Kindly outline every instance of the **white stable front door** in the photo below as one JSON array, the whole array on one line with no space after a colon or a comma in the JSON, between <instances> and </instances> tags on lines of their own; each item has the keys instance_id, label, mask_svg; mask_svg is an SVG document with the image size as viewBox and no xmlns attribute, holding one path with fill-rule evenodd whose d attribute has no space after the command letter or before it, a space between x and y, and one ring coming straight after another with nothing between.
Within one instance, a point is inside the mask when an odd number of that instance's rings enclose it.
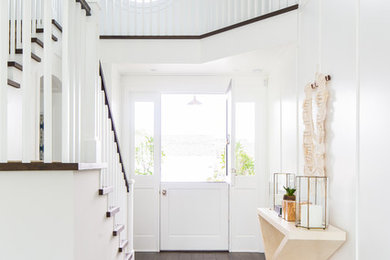
<instances>
[{"instance_id":1,"label":"white stable front door","mask_svg":"<svg viewBox=\"0 0 390 260\"><path fill-rule=\"evenodd\" d=\"M161 184L161 250L217 250L228 251L228 214L228 183L203 183L199 182L189 183L180 183L170 182Z\"/></svg>"}]
</instances>

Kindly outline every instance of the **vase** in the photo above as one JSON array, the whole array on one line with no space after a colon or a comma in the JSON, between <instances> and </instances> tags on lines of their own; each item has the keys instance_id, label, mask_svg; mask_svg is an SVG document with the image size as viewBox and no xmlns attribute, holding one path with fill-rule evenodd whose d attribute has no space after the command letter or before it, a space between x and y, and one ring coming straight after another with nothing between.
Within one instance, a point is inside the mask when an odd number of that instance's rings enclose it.
<instances>
[{"instance_id":1,"label":"vase","mask_svg":"<svg viewBox=\"0 0 390 260\"><path fill-rule=\"evenodd\" d=\"M283 200L283 219L284 219L289 222L295 222L296 211L296 202L292 200Z\"/></svg>"}]
</instances>

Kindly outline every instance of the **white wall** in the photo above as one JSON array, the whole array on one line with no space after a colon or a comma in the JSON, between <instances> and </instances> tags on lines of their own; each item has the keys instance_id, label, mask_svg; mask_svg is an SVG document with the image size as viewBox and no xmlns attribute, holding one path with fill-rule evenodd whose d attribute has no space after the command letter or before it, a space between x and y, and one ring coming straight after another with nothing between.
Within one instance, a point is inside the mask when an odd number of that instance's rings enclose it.
<instances>
[{"instance_id":1,"label":"white wall","mask_svg":"<svg viewBox=\"0 0 390 260\"><path fill-rule=\"evenodd\" d=\"M113 225L113 219L106 218L105 213L107 209L107 197L98 195L100 170L95 170L78 172L68 171L22 171L0 172L0 206L3 210L0 215L0 259L15 260L29 259L38 260L74 260L97 259L101 260L114 259L123 259L123 254L118 254L119 237L112 237Z\"/></svg>"},{"instance_id":2,"label":"white wall","mask_svg":"<svg viewBox=\"0 0 390 260\"><path fill-rule=\"evenodd\" d=\"M386 185L390 179L386 173L387 150L390 140L387 134L390 126L387 113L390 109L388 100L390 96L389 85L389 49L390 37L383 33L383 29L389 27L390 21L388 14L390 5L384 1L337 1L333 0L323 1L302 1L299 12L297 67L292 59L286 59L285 65L280 65L270 74L269 85L269 140L270 174L276 170L291 171L303 174L302 135L303 131L302 116L302 104L305 84L314 80L316 71L332 75L330 85L329 112L327 122L327 172L330 179L329 203L330 207L330 223L347 231L347 242L331 259L389 259L390 251L387 245L390 240L389 227L378 223L386 223L387 218L382 203L379 199L387 196ZM295 76L291 72L291 68L297 69ZM293 58L296 51L290 50Z\"/></svg>"},{"instance_id":3,"label":"white wall","mask_svg":"<svg viewBox=\"0 0 390 260\"><path fill-rule=\"evenodd\" d=\"M72 189L73 181L73 172L61 172L57 171L41 172L29 172L0 172L0 203L2 210L0 217L0 259L19 260L23 259L46 260L56 259L61 260L66 260L73 259L73 249L74 251L73 238L74 233L73 226L73 214L74 214Z\"/></svg>"},{"instance_id":4,"label":"white wall","mask_svg":"<svg viewBox=\"0 0 390 260\"><path fill-rule=\"evenodd\" d=\"M359 107L359 153L360 158L358 168L359 172L358 195L358 251L359 259L390 259L390 229L388 225L381 225L388 222L390 210L382 208L384 202L376 198L388 198L388 184L390 180L388 169L390 138L389 134L390 124L390 118L388 114L390 110L390 62L390 38L389 34L384 32L390 25L390 2L377 0L360 0L359 29L359 76L360 80Z\"/></svg>"},{"instance_id":5,"label":"white wall","mask_svg":"<svg viewBox=\"0 0 390 260\"><path fill-rule=\"evenodd\" d=\"M3 127L7 127L7 133L8 137L7 140L8 160L21 160L22 156L22 95L21 90L6 85L7 89L7 100L8 104L7 109L7 126L0 126Z\"/></svg>"}]
</instances>

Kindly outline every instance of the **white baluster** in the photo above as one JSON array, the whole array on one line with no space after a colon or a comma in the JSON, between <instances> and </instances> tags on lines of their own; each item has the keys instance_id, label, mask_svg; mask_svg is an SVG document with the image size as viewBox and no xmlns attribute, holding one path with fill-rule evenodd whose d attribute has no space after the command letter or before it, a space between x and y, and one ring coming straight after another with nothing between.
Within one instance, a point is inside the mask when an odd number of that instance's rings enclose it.
<instances>
[{"instance_id":1,"label":"white baluster","mask_svg":"<svg viewBox=\"0 0 390 260\"><path fill-rule=\"evenodd\" d=\"M32 0L31 16L32 22L31 32L34 37L35 35L36 29L37 13L37 0Z\"/></svg>"},{"instance_id":2,"label":"white baluster","mask_svg":"<svg viewBox=\"0 0 390 260\"><path fill-rule=\"evenodd\" d=\"M66 163L70 161L69 155L70 127L70 73L69 69L70 65L69 61L70 51L70 37L69 32L70 28L69 23L69 1L63 1L62 16L62 79L62 146L62 162Z\"/></svg>"},{"instance_id":3,"label":"white baluster","mask_svg":"<svg viewBox=\"0 0 390 260\"><path fill-rule=\"evenodd\" d=\"M0 146L0 162L7 162L7 124L7 108L8 104L7 99L7 89L8 87L7 83L8 77L7 72L8 68L7 66L7 62L9 55L9 14L9 10L8 1L0 1L0 58L0 127Z\"/></svg>"},{"instance_id":4,"label":"white baluster","mask_svg":"<svg viewBox=\"0 0 390 260\"><path fill-rule=\"evenodd\" d=\"M23 48L23 60L22 89L22 161L27 163L35 159L34 141L34 132L31 130L34 129L34 105L32 97L34 96L34 86L32 78L31 67L31 0L23 0L23 23L21 28L23 29L22 33L23 37L22 50Z\"/></svg>"},{"instance_id":5,"label":"white baluster","mask_svg":"<svg viewBox=\"0 0 390 260\"><path fill-rule=\"evenodd\" d=\"M75 42L76 34L76 4L74 1L70 1L69 4L68 20L69 24L69 31L68 29L69 40L68 45L69 43L69 162L75 162L75 142L76 138L75 131L75 107L76 103L75 98L76 74L76 66L77 64L75 59L76 41Z\"/></svg>"},{"instance_id":6,"label":"white baluster","mask_svg":"<svg viewBox=\"0 0 390 260\"><path fill-rule=\"evenodd\" d=\"M125 194L127 195L127 203L128 207L127 212L127 235L129 242L129 249L132 250L133 250L134 246L133 235L134 226L133 222L134 202L134 182L133 180L129 180L129 193Z\"/></svg>"},{"instance_id":7,"label":"white baluster","mask_svg":"<svg viewBox=\"0 0 390 260\"><path fill-rule=\"evenodd\" d=\"M108 132L109 134L108 127L108 116L107 107L105 106L104 95L103 96L103 102L104 116L103 120L104 124L104 137L103 135L104 141L104 148L103 150L104 160L107 164L106 172L105 177L105 182L107 186L108 184L108 175L109 171L108 158Z\"/></svg>"},{"instance_id":8,"label":"white baluster","mask_svg":"<svg viewBox=\"0 0 390 260\"><path fill-rule=\"evenodd\" d=\"M10 56L10 60L14 60L15 58L15 53L16 45L15 47L16 37L15 32L16 32L15 28L16 22L16 18L15 13L16 15L16 0L10 0L10 23L10 35L9 33L10 40L9 38L10 44L10 48L9 52ZM7 23L8 25L8 20Z\"/></svg>"},{"instance_id":9,"label":"white baluster","mask_svg":"<svg viewBox=\"0 0 390 260\"><path fill-rule=\"evenodd\" d=\"M261 0L261 6L260 15L264 15L266 12L266 0Z\"/></svg>"},{"instance_id":10,"label":"white baluster","mask_svg":"<svg viewBox=\"0 0 390 260\"><path fill-rule=\"evenodd\" d=\"M81 158L80 156L81 152L80 148L81 142L81 112L80 114L81 106L81 99L82 77L82 59L81 61L82 54L81 39L83 38L82 33L82 17L83 13L82 12L81 5L78 1L76 4L76 12L75 10L76 17L75 19L76 23L75 28L76 26L76 34L73 40L76 44L75 49L76 56L74 61L76 66L75 81L75 161L79 163Z\"/></svg>"},{"instance_id":11,"label":"white baluster","mask_svg":"<svg viewBox=\"0 0 390 260\"><path fill-rule=\"evenodd\" d=\"M22 0L16 0L16 48L18 49L22 48Z\"/></svg>"},{"instance_id":12,"label":"white baluster","mask_svg":"<svg viewBox=\"0 0 390 260\"><path fill-rule=\"evenodd\" d=\"M52 41L51 37L52 15L52 4L51 0L43 0L44 10L43 17L44 23L44 57L43 61L44 73L44 89L43 93L44 103L44 161L48 163L52 162L52 53Z\"/></svg>"}]
</instances>

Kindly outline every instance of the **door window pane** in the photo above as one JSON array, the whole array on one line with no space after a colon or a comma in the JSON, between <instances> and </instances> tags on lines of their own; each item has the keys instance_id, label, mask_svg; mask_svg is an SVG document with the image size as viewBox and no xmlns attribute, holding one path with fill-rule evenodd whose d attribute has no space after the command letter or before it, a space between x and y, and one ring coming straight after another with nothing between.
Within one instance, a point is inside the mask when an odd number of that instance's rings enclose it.
<instances>
[{"instance_id":1,"label":"door window pane","mask_svg":"<svg viewBox=\"0 0 390 260\"><path fill-rule=\"evenodd\" d=\"M225 177L225 165L224 160L226 137L226 108L224 95L195 95L171 94L162 96L162 181L167 182L177 182L181 181L186 182L209 181L223 181Z\"/></svg>"},{"instance_id":2,"label":"door window pane","mask_svg":"<svg viewBox=\"0 0 390 260\"><path fill-rule=\"evenodd\" d=\"M150 102L136 102L135 105L135 170L135 175L152 175L154 172L154 103Z\"/></svg>"},{"instance_id":3,"label":"door window pane","mask_svg":"<svg viewBox=\"0 0 390 260\"><path fill-rule=\"evenodd\" d=\"M236 128L235 161L236 175L246 176L255 175L255 134L255 104L252 102L245 102L241 103L236 103L236 120L235 130Z\"/></svg>"}]
</instances>

